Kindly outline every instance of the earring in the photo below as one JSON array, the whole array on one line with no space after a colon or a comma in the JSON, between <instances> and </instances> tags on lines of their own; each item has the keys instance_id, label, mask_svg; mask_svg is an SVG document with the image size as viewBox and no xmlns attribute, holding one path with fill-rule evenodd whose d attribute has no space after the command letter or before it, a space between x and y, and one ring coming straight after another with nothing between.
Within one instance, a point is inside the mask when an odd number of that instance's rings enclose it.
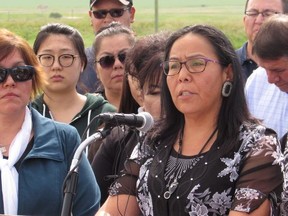
<instances>
[{"instance_id":1,"label":"earring","mask_svg":"<svg viewBox=\"0 0 288 216\"><path fill-rule=\"evenodd\" d=\"M222 95L223 97L227 97L231 95L229 94L231 94L233 85L231 81L225 81L222 88Z\"/></svg>"}]
</instances>

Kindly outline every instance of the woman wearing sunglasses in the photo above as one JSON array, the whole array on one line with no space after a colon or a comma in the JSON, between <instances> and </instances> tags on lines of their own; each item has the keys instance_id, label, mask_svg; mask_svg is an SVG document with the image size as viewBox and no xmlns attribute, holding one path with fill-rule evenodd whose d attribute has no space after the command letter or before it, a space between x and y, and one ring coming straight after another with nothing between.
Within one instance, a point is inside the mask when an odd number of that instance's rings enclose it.
<instances>
[{"instance_id":1,"label":"woman wearing sunglasses","mask_svg":"<svg viewBox=\"0 0 288 216\"><path fill-rule=\"evenodd\" d=\"M90 20L91 26L95 35L99 32L100 29L106 26L110 23L114 21L118 22L130 28L131 25L134 21L135 13L136 9L133 5L133 0L90 0L89 6L90 10L88 11ZM80 87L84 84L86 91L91 92L95 92L99 84L99 80L97 79L96 74L94 67L95 53L94 55L93 45L85 49L88 61L87 66L84 71L81 75L78 83L77 90L83 93Z\"/></svg>"},{"instance_id":2,"label":"woman wearing sunglasses","mask_svg":"<svg viewBox=\"0 0 288 216\"><path fill-rule=\"evenodd\" d=\"M32 108L27 106L32 99L41 92L44 78L44 74L33 51L27 42L18 36L4 29L0 29L0 141L0 169L1 173L0 196L0 214L11 215L60 215L62 207L63 197L63 192L62 187L73 157L74 151L80 142L80 138L75 128L68 125L58 123L49 119L45 118ZM93 215L99 207L100 192L87 158L82 159L79 169L80 173L77 186L77 192L74 198L74 204L72 209L73 215Z\"/></svg>"},{"instance_id":3,"label":"woman wearing sunglasses","mask_svg":"<svg viewBox=\"0 0 288 216\"><path fill-rule=\"evenodd\" d=\"M130 113L135 113L143 111L149 112L153 117L156 122L160 115L160 83L162 72L160 65L163 59L164 50L164 46L168 35L163 33L159 33L140 38L135 44L127 53L125 64L125 68L127 75L127 77L124 82L119 112ZM107 198L109 193L108 192L109 187L113 182L117 176L124 167L124 163L127 158L129 158L136 144L143 140L143 133L139 133L135 128L126 128L114 128L111 133L103 142L96 154L92 163L92 167L98 183L101 189L101 204L103 204ZM136 93L140 91L140 96ZM132 88L136 86L136 90Z\"/></svg>"},{"instance_id":4,"label":"woman wearing sunglasses","mask_svg":"<svg viewBox=\"0 0 288 216\"><path fill-rule=\"evenodd\" d=\"M95 52L95 68L98 77L101 82L102 86L98 90L98 92L101 92L106 99L118 109L119 107L121 97L123 80L125 77L124 64L127 51L133 46L135 42L135 38L133 32L128 28L116 22L112 22L109 26L104 28L99 32L95 38L95 41L93 45Z\"/></svg>"},{"instance_id":5,"label":"woman wearing sunglasses","mask_svg":"<svg viewBox=\"0 0 288 216\"><path fill-rule=\"evenodd\" d=\"M54 23L42 27L35 40L33 48L43 69L45 72L45 78L44 93L37 98L33 103L33 105L43 116L62 122L67 123L73 126L77 129L80 136L85 139L94 133L98 129L100 122L97 120L91 121L94 117L103 112L114 112L115 108L105 100L102 96L88 93L84 95L77 93L76 86L80 75L83 71L87 63L87 60L84 49L84 42L79 32L75 29L69 26L62 24ZM92 159L94 156L88 157Z\"/></svg>"}]
</instances>

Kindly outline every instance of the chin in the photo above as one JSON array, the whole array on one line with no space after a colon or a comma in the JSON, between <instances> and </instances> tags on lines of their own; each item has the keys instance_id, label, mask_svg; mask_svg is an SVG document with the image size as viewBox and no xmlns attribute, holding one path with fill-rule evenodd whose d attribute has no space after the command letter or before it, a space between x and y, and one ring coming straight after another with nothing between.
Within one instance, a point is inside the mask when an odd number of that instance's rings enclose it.
<instances>
[{"instance_id":1,"label":"chin","mask_svg":"<svg viewBox=\"0 0 288 216\"><path fill-rule=\"evenodd\" d=\"M287 87L281 88L282 87L278 88L282 91L286 93L288 93L288 88Z\"/></svg>"}]
</instances>

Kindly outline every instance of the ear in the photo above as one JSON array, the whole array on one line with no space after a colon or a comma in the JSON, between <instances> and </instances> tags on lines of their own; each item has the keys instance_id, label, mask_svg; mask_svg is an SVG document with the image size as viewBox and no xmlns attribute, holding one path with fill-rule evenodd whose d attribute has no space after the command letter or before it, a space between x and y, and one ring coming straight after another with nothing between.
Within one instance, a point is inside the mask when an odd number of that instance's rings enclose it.
<instances>
[{"instance_id":1,"label":"ear","mask_svg":"<svg viewBox=\"0 0 288 216\"><path fill-rule=\"evenodd\" d=\"M228 65L228 66L224 68L224 80L227 81L233 81L233 77L234 73L233 75L233 69L231 64Z\"/></svg>"},{"instance_id":2,"label":"ear","mask_svg":"<svg viewBox=\"0 0 288 216\"><path fill-rule=\"evenodd\" d=\"M99 70L97 70L97 64L95 63L94 65L94 69L97 79L100 79L99 72Z\"/></svg>"},{"instance_id":3,"label":"ear","mask_svg":"<svg viewBox=\"0 0 288 216\"><path fill-rule=\"evenodd\" d=\"M144 93L143 89L139 89L142 99L144 99Z\"/></svg>"},{"instance_id":4,"label":"ear","mask_svg":"<svg viewBox=\"0 0 288 216\"><path fill-rule=\"evenodd\" d=\"M84 69L85 69L84 66L84 60L83 62L81 58L81 63L80 68L81 66L80 70L80 74L83 73ZM88 62L87 63L88 65ZM87 65L86 64L86 66L87 66Z\"/></svg>"},{"instance_id":5,"label":"ear","mask_svg":"<svg viewBox=\"0 0 288 216\"><path fill-rule=\"evenodd\" d=\"M142 107L143 107L143 111L145 111L145 107L144 98L144 93L142 89L141 91L140 89L141 95L140 101L141 100L139 105Z\"/></svg>"},{"instance_id":6,"label":"ear","mask_svg":"<svg viewBox=\"0 0 288 216\"><path fill-rule=\"evenodd\" d=\"M89 9L88 14L90 18L90 26L93 26L93 20L92 22L93 16L93 15L91 11Z\"/></svg>"},{"instance_id":7,"label":"ear","mask_svg":"<svg viewBox=\"0 0 288 216\"><path fill-rule=\"evenodd\" d=\"M135 14L136 10L135 7L132 6L130 10L130 23L134 23L135 19Z\"/></svg>"}]
</instances>

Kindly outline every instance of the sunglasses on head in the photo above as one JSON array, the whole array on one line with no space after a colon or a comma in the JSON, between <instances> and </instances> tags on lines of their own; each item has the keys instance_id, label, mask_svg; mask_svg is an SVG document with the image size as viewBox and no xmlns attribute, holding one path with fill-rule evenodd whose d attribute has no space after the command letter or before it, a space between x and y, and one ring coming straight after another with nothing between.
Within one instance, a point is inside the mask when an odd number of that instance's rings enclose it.
<instances>
[{"instance_id":1,"label":"sunglasses on head","mask_svg":"<svg viewBox=\"0 0 288 216\"><path fill-rule=\"evenodd\" d=\"M7 79L8 75L11 75L12 79L16 82L23 82L32 79L33 75L35 74L35 70L33 66L26 65L24 66L19 66L12 68L0 68L0 83L4 82Z\"/></svg>"},{"instance_id":2,"label":"sunglasses on head","mask_svg":"<svg viewBox=\"0 0 288 216\"><path fill-rule=\"evenodd\" d=\"M112 9L108 10L102 9L104 10L96 10L92 11L93 14L96 19L102 19L106 18L107 14L109 13L111 17L115 18L120 17L124 14L124 11L129 10L129 7L125 7L125 8Z\"/></svg>"},{"instance_id":3,"label":"sunglasses on head","mask_svg":"<svg viewBox=\"0 0 288 216\"><path fill-rule=\"evenodd\" d=\"M96 59L95 63L99 63L102 68L109 68L113 66L116 60L115 56L111 55L107 55L102 57L97 61ZM124 64L126 56L126 53L124 52L122 52L117 54L117 57L122 64Z\"/></svg>"}]
</instances>

